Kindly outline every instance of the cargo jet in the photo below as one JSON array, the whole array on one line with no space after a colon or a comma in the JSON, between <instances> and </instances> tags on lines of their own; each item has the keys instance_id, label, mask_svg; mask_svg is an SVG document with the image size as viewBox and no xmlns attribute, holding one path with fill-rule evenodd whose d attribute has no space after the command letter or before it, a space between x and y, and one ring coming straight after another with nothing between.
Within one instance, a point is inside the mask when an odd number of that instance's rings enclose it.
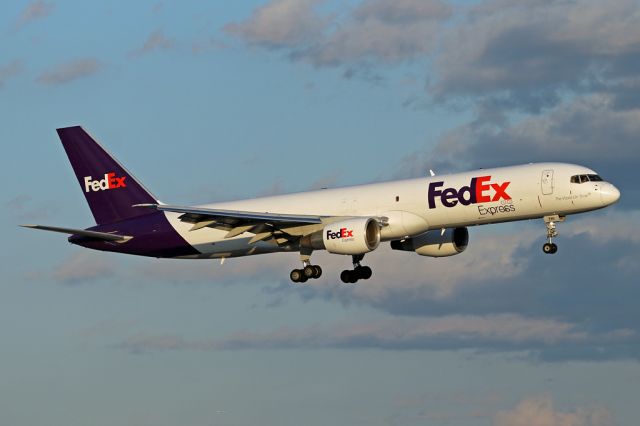
<instances>
[{"instance_id":1,"label":"cargo jet","mask_svg":"<svg viewBox=\"0 0 640 426\"><path fill-rule=\"evenodd\" d=\"M311 264L312 251L320 250L352 257L353 269L341 271L341 280L347 284L372 277L371 267L361 265L364 255L378 248L381 243L389 241L392 249L413 252L423 256L438 257L457 255L466 249L469 239L467 227L488 224L541 218L546 226L546 242L543 246L544 253L553 254L558 250L553 240L557 235L556 224L565 220L568 215L600 209L617 202L621 194L614 185L605 181L594 171L582 166L562 163L540 163L497 168L395 181L195 206L179 206L162 203L80 126L57 129L57 131L97 224L84 230L38 225L22 225L31 228L70 234L68 242L92 249L161 258L200 259L221 259L277 252L299 252L302 268L290 271L290 280L299 283L322 276L321 266Z\"/></svg>"}]
</instances>

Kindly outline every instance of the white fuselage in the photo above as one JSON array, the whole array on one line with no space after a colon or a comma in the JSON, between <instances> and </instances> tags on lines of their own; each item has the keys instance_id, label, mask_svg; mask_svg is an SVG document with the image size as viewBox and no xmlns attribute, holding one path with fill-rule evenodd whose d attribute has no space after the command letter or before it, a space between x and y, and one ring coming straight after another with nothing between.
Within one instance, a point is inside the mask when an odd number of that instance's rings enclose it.
<instances>
[{"instance_id":1,"label":"white fuselage","mask_svg":"<svg viewBox=\"0 0 640 426\"><path fill-rule=\"evenodd\" d=\"M468 172L307 192L204 205L205 208L305 215L387 218L388 225L381 228L381 239L385 241L415 236L430 230L539 218L552 215L564 216L602 208L618 200L619 191L608 182L571 183L571 176L587 174L595 175L594 171L581 166L561 163L536 163L524 165L479 170ZM252 235L247 233L225 239L226 231L205 227L191 232L192 225L179 220L179 213L166 212L167 217L172 225L186 241L202 254L190 257L208 258L231 257L297 249L263 242L249 244Z\"/></svg>"}]
</instances>

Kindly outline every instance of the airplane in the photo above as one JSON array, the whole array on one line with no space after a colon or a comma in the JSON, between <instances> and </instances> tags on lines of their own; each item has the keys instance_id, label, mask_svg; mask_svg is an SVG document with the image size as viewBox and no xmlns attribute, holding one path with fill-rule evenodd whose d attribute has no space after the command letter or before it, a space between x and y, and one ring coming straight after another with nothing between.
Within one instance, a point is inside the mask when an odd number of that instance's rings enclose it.
<instances>
[{"instance_id":1,"label":"airplane","mask_svg":"<svg viewBox=\"0 0 640 426\"><path fill-rule=\"evenodd\" d=\"M391 249L411 252L430 257L452 256L464 252L469 242L468 226L534 219L542 219L546 226L546 242L543 246L543 253L554 254L558 248L553 239L558 236L557 225L569 215L601 209L618 201L621 192L612 184L604 181L595 171L579 165L560 163L535 163L443 175L434 175L411 179L192 206L180 206L162 203L80 126L56 129L96 223L87 230L38 225L20 225L25 227L69 234L70 243L91 249L160 258L199 259L224 259L277 252L298 252L303 266L290 272L290 280L299 284L322 276L322 267L311 263L312 252L319 250L351 257L353 268L342 271L340 278L345 284L372 278L372 268L361 264L365 254L377 249L384 242L390 242Z\"/></svg>"}]
</instances>

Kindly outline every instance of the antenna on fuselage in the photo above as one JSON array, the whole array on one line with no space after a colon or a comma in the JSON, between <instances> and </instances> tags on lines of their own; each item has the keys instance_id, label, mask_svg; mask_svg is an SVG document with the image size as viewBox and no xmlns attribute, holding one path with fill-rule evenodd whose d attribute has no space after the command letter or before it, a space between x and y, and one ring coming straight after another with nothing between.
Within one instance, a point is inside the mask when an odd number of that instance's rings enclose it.
<instances>
[{"instance_id":1,"label":"antenna on fuselage","mask_svg":"<svg viewBox=\"0 0 640 426\"><path fill-rule=\"evenodd\" d=\"M431 169L429 169L430 176L433 176L431 177L435 176L435 172Z\"/></svg>"}]
</instances>

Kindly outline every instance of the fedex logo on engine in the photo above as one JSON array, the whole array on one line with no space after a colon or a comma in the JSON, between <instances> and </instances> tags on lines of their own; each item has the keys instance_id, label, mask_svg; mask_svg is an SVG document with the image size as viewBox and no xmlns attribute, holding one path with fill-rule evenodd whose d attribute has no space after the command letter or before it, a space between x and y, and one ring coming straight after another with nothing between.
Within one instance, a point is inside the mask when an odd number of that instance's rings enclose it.
<instances>
[{"instance_id":1,"label":"fedex logo on engine","mask_svg":"<svg viewBox=\"0 0 640 426\"><path fill-rule=\"evenodd\" d=\"M326 239L335 239L352 238L354 237L353 233L354 231L353 230L349 230L346 228L341 228L339 231L335 232L331 230L327 230L326 233Z\"/></svg>"},{"instance_id":2,"label":"fedex logo on engine","mask_svg":"<svg viewBox=\"0 0 640 426\"><path fill-rule=\"evenodd\" d=\"M455 206L459 203L465 206L478 203L493 202L501 200L512 200L506 191L511 181L500 183L490 183L491 176L472 177L470 185L458 189L454 188L439 189L444 186L444 181L435 182L429 183L428 194L428 201L429 209L436 209L436 197L438 197L443 206L450 208Z\"/></svg>"},{"instance_id":3,"label":"fedex logo on engine","mask_svg":"<svg viewBox=\"0 0 640 426\"><path fill-rule=\"evenodd\" d=\"M117 177L115 172L111 172L109 173L105 173L103 179L97 180L93 180L91 176L84 176L84 184L85 192L94 192L127 187L125 182L126 176Z\"/></svg>"}]
</instances>

